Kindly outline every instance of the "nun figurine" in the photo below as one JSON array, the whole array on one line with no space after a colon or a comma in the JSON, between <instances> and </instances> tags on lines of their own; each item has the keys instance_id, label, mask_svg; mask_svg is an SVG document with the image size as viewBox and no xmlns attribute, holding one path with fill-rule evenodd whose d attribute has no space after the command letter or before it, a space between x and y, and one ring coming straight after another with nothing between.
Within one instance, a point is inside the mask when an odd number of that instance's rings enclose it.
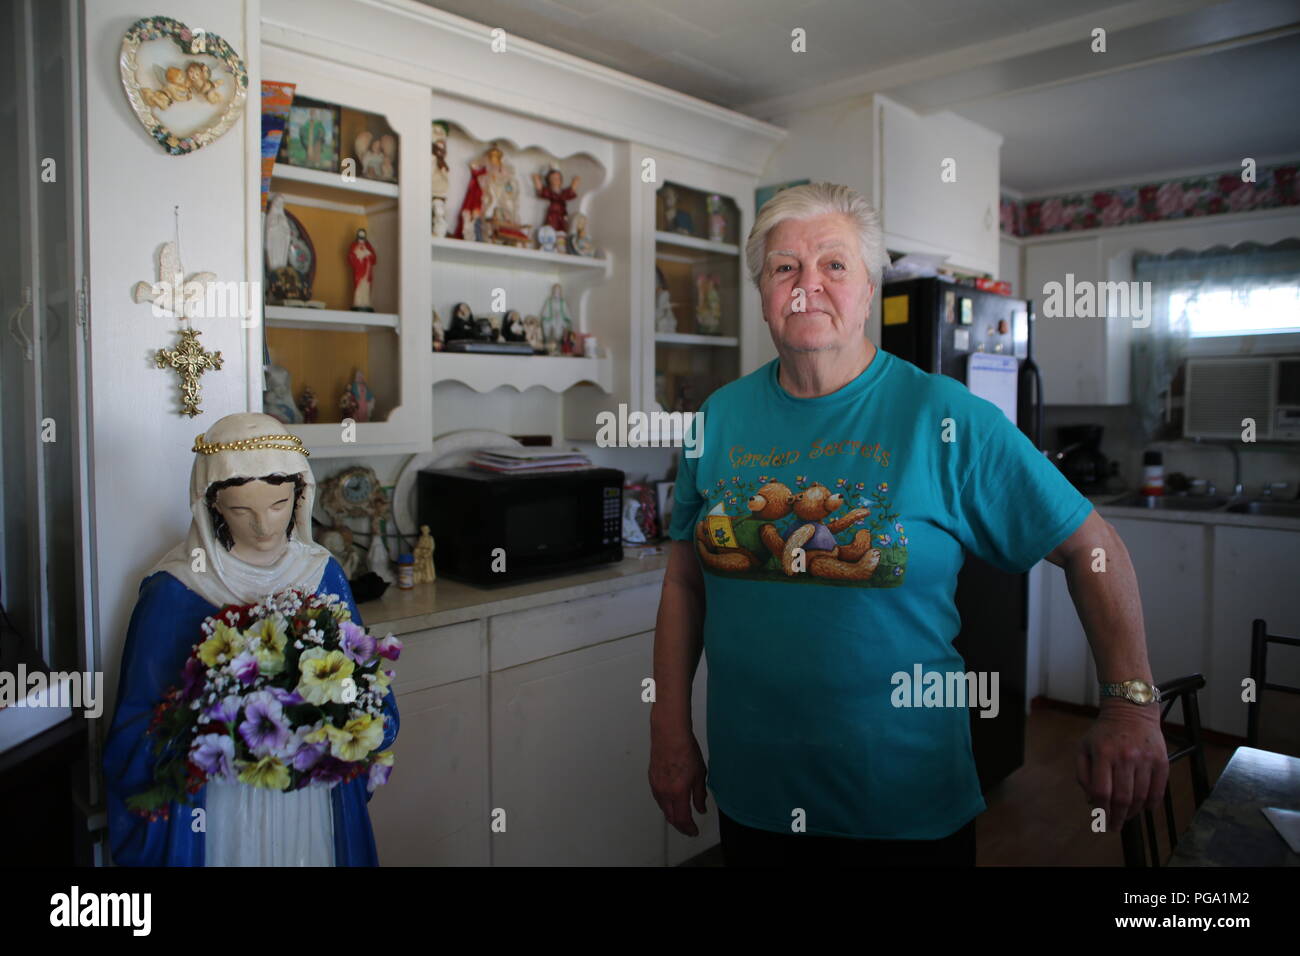
<instances>
[{"instance_id":1,"label":"nun figurine","mask_svg":"<svg viewBox=\"0 0 1300 956\"><path fill-rule=\"evenodd\" d=\"M170 803L152 820L128 810L125 800L153 785L155 739L147 734L154 711L171 685L180 684L183 667L201 633L202 622L228 604L249 604L288 587L340 596L358 625L363 624L338 561L312 539L311 519L316 483L303 445L275 419L260 413L237 413L222 418L195 439L189 494L191 519L188 535L149 569L140 586L123 650L115 712L105 743L103 757L110 850L115 864L142 866L375 866L378 862L367 806L369 795L365 774L329 789L312 785L287 793L241 783L231 777L211 779L191 796L191 804ZM391 687L384 701L383 750L391 747L400 727L396 702Z\"/></svg>"}]
</instances>

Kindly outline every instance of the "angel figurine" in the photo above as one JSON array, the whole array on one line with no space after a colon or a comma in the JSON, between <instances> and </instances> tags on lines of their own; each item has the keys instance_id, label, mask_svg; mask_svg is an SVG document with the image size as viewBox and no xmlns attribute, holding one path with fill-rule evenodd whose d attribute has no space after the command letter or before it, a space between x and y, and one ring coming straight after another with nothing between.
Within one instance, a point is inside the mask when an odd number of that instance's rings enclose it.
<instances>
[{"instance_id":1,"label":"angel figurine","mask_svg":"<svg viewBox=\"0 0 1300 956\"><path fill-rule=\"evenodd\" d=\"M369 422L375 406L375 397L373 391L369 388L363 370L357 369L354 373L354 378L340 399L339 404L344 418L351 418L357 422Z\"/></svg>"},{"instance_id":2,"label":"angel figurine","mask_svg":"<svg viewBox=\"0 0 1300 956\"><path fill-rule=\"evenodd\" d=\"M548 206L545 218L545 225L550 226L559 234L567 234L569 230L567 207L567 201L578 198L576 190L579 183L579 177L574 176L566 189L563 184L563 175L560 170L553 167L546 171L546 181L544 186L541 176L536 174L532 177L537 197L548 200Z\"/></svg>"}]
</instances>

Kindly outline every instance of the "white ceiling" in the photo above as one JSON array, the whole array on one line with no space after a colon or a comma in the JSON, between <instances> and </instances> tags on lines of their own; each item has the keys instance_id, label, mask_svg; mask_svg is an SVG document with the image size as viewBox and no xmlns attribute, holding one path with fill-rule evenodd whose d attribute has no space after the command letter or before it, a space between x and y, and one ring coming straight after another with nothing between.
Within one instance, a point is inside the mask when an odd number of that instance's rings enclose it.
<instances>
[{"instance_id":1,"label":"white ceiling","mask_svg":"<svg viewBox=\"0 0 1300 956\"><path fill-rule=\"evenodd\" d=\"M1142 0L1133 3L1114 0L419 0L433 7L711 102L766 119L821 102L881 91L919 110L950 109L1003 134L1003 186L1031 195L1081 185L1130 181L1170 171L1236 166L1245 155L1263 162L1300 156L1300 124L1286 118L1300 92L1300 0ZM1087 46L1095 26L1107 29L1108 53L1095 55ZM791 52L791 30L806 30L807 53Z\"/></svg>"}]
</instances>

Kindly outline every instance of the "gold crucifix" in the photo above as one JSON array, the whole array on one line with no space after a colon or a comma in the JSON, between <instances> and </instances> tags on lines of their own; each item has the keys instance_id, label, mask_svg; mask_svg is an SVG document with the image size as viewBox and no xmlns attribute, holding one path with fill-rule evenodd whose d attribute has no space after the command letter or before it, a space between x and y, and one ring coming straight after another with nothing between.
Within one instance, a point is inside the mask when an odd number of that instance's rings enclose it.
<instances>
[{"instance_id":1,"label":"gold crucifix","mask_svg":"<svg viewBox=\"0 0 1300 956\"><path fill-rule=\"evenodd\" d=\"M201 397L201 388L199 377L208 370L220 370L222 366L221 352L207 353L196 340L201 333L193 329L183 329L179 331L180 343L175 349L158 349L156 357L156 367L163 368L169 365L181 374L181 385L183 414L193 417L201 413L198 403Z\"/></svg>"}]
</instances>

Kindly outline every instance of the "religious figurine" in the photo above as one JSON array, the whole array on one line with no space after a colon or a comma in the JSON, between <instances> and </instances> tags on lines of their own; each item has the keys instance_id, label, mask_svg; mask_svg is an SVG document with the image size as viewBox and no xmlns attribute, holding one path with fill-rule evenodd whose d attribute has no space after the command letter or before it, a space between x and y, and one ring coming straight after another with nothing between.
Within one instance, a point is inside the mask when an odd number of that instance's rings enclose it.
<instances>
[{"instance_id":1,"label":"religious figurine","mask_svg":"<svg viewBox=\"0 0 1300 956\"><path fill-rule=\"evenodd\" d=\"M522 342L527 340L524 322L520 313L516 310L511 310L506 313L502 325L502 340L506 342Z\"/></svg>"},{"instance_id":2,"label":"religious figurine","mask_svg":"<svg viewBox=\"0 0 1300 956\"><path fill-rule=\"evenodd\" d=\"M313 389L309 386L305 386L299 398L298 408L302 415L302 422L309 424L313 424L317 422L319 414L318 401Z\"/></svg>"},{"instance_id":3,"label":"religious figurine","mask_svg":"<svg viewBox=\"0 0 1300 956\"><path fill-rule=\"evenodd\" d=\"M364 130L355 137L354 144L357 162L360 166L360 173L363 178L389 182L397 182L396 167L397 139L393 134L387 133L377 136L368 130Z\"/></svg>"},{"instance_id":4,"label":"religious figurine","mask_svg":"<svg viewBox=\"0 0 1300 956\"><path fill-rule=\"evenodd\" d=\"M666 279L660 268L656 268L656 306L655 327L657 332L668 333L675 333L677 329L677 319L673 311L670 294L667 288Z\"/></svg>"},{"instance_id":5,"label":"religious figurine","mask_svg":"<svg viewBox=\"0 0 1300 956\"><path fill-rule=\"evenodd\" d=\"M542 307L541 314L542 327L547 351L551 354L558 354L564 332L572 328L572 323L563 294L562 286L557 283L552 286L551 294Z\"/></svg>"},{"instance_id":6,"label":"religious figurine","mask_svg":"<svg viewBox=\"0 0 1300 956\"><path fill-rule=\"evenodd\" d=\"M369 569L390 585L396 583L396 577L391 568L391 560L383 539L380 519L376 516L371 519L371 544L368 554Z\"/></svg>"},{"instance_id":7,"label":"religious figurine","mask_svg":"<svg viewBox=\"0 0 1300 956\"><path fill-rule=\"evenodd\" d=\"M441 238L447 235L446 205L449 188L449 176L450 168L446 158L448 129L445 123L433 121L431 190L432 200L432 236Z\"/></svg>"},{"instance_id":8,"label":"religious figurine","mask_svg":"<svg viewBox=\"0 0 1300 956\"><path fill-rule=\"evenodd\" d=\"M702 334L716 334L720 333L721 311L719 292L719 281L716 275L703 273L697 276L696 331Z\"/></svg>"},{"instance_id":9,"label":"religious figurine","mask_svg":"<svg viewBox=\"0 0 1300 956\"><path fill-rule=\"evenodd\" d=\"M538 228L536 235L536 241L539 249L546 252L554 253L557 247L558 237L554 228L548 225L543 225Z\"/></svg>"},{"instance_id":10,"label":"religious figurine","mask_svg":"<svg viewBox=\"0 0 1300 956\"><path fill-rule=\"evenodd\" d=\"M447 341L455 341L476 338L476 325L470 308L466 302L460 302L453 309L451 325L447 335Z\"/></svg>"},{"instance_id":11,"label":"religious figurine","mask_svg":"<svg viewBox=\"0 0 1300 956\"><path fill-rule=\"evenodd\" d=\"M471 179L453 237L491 242L491 229L493 222L516 227L519 189L512 165L505 161L503 150L494 143L487 149L478 162L470 162Z\"/></svg>"},{"instance_id":12,"label":"religious figurine","mask_svg":"<svg viewBox=\"0 0 1300 956\"><path fill-rule=\"evenodd\" d=\"M285 424L303 424L303 417L293 399L289 371L281 366L273 364L265 367L264 376L267 384L263 398L265 413Z\"/></svg>"},{"instance_id":13,"label":"religious figurine","mask_svg":"<svg viewBox=\"0 0 1300 956\"><path fill-rule=\"evenodd\" d=\"M486 316L479 316L474 319L475 325L475 334L474 338L478 341L491 343L497 341L498 336L497 327L492 317Z\"/></svg>"},{"instance_id":14,"label":"religious figurine","mask_svg":"<svg viewBox=\"0 0 1300 956\"><path fill-rule=\"evenodd\" d=\"M622 536L625 543L640 544L645 543L646 537L640 526L638 518L641 507L640 502L634 498L628 497L625 501L622 516Z\"/></svg>"},{"instance_id":15,"label":"religious figurine","mask_svg":"<svg viewBox=\"0 0 1300 956\"><path fill-rule=\"evenodd\" d=\"M353 380L341 397L339 402L341 411L344 418L352 418L356 423L369 422L375 406L375 397L373 391L368 387L364 373L361 369L355 369Z\"/></svg>"},{"instance_id":16,"label":"religious figurine","mask_svg":"<svg viewBox=\"0 0 1300 956\"><path fill-rule=\"evenodd\" d=\"M188 480L191 521L187 536L151 567L139 586L122 653L120 689L102 752L109 848L115 864L129 866L374 866L378 863L368 809L369 786L365 774L328 789L311 786L287 792L240 782L231 773L217 773L190 796L190 803L170 802L163 812L147 817L130 810L125 802L152 779L158 758L148 731L168 687L193 679L184 669L195 644L205 639L201 625L227 605L248 605L292 587L309 594L337 594L356 620L360 619L347 578L328 550L313 541L311 516L317 485L304 447L279 421L261 413L238 413L219 419L194 441L194 462ZM391 687L384 696L382 749L391 748L398 731L398 707ZM195 826L195 809L202 811L203 826ZM136 489L139 495L157 494L153 487Z\"/></svg>"},{"instance_id":17,"label":"religious figurine","mask_svg":"<svg viewBox=\"0 0 1300 956\"><path fill-rule=\"evenodd\" d=\"M353 534L350 528L343 526L323 528L320 538L320 543L327 548L338 562L345 576L349 581L357 576L360 564L360 554L353 545Z\"/></svg>"},{"instance_id":18,"label":"religious figurine","mask_svg":"<svg viewBox=\"0 0 1300 956\"><path fill-rule=\"evenodd\" d=\"M443 352L445 345L444 334L441 323L440 316L435 308L432 314L432 351Z\"/></svg>"},{"instance_id":19,"label":"religious figurine","mask_svg":"<svg viewBox=\"0 0 1300 956\"><path fill-rule=\"evenodd\" d=\"M303 305L311 296L310 274L312 267L313 252L305 237L296 233L301 229L300 223L296 229L285 208L284 195L275 192L270 196L264 227L264 238L267 304Z\"/></svg>"},{"instance_id":20,"label":"religious figurine","mask_svg":"<svg viewBox=\"0 0 1300 956\"><path fill-rule=\"evenodd\" d=\"M585 214L580 213L574 216L572 229L567 238L567 250L569 254L591 257L595 255L594 242L587 236L588 218Z\"/></svg>"},{"instance_id":21,"label":"religious figurine","mask_svg":"<svg viewBox=\"0 0 1300 956\"><path fill-rule=\"evenodd\" d=\"M532 177L537 197L548 200L548 206L545 217L545 224L553 228L557 233L567 234L569 230L567 206L567 201L577 198L576 189L581 179L575 175L566 189L563 184L563 174L559 169L552 167L546 171L544 184L541 176L536 174Z\"/></svg>"},{"instance_id":22,"label":"religious figurine","mask_svg":"<svg viewBox=\"0 0 1300 956\"><path fill-rule=\"evenodd\" d=\"M436 572L433 560L433 555L435 544L428 525L420 525L420 535L413 553L414 559L414 582L419 583L433 583L436 579Z\"/></svg>"},{"instance_id":23,"label":"religious figurine","mask_svg":"<svg viewBox=\"0 0 1300 956\"><path fill-rule=\"evenodd\" d=\"M540 319L534 315L527 315L524 320L525 338L535 353L540 354L545 352L544 336Z\"/></svg>"},{"instance_id":24,"label":"religious figurine","mask_svg":"<svg viewBox=\"0 0 1300 956\"><path fill-rule=\"evenodd\" d=\"M709 237L712 242L726 242L727 223L724 213L723 199L717 194L708 196L706 203L709 227Z\"/></svg>"},{"instance_id":25,"label":"religious figurine","mask_svg":"<svg viewBox=\"0 0 1300 956\"><path fill-rule=\"evenodd\" d=\"M576 355L580 354L580 347L578 343L577 334L571 328L565 330L561 338L560 354L565 355Z\"/></svg>"},{"instance_id":26,"label":"religious figurine","mask_svg":"<svg viewBox=\"0 0 1300 956\"><path fill-rule=\"evenodd\" d=\"M358 227L356 237L349 250L348 259L353 275L353 311L374 312L371 302L371 293L376 261L375 249L368 241L366 230Z\"/></svg>"},{"instance_id":27,"label":"religious figurine","mask_svg":"<svg viewBox=\"0 0 1300 956\"><path fill-rule=\"evenodd\" d=\"M687 211L677 207L678 198L676 190L671 186L665 186L660 192L664 205L664 229L693 236L694 228L693 219Z\"/></svg>"}]
</instances>

